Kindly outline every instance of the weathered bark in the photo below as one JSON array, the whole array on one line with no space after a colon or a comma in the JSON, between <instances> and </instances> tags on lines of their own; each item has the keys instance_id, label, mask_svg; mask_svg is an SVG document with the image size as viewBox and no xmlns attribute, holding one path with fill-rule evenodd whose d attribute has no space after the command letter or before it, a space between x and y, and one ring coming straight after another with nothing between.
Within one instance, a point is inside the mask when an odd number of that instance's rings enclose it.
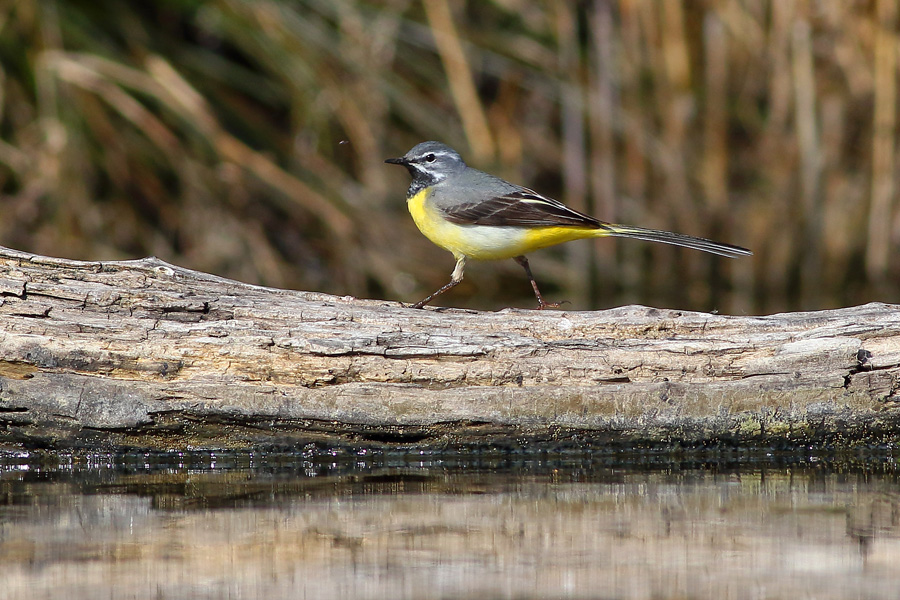
<instances>
[{"instance_id":1,"label":"weathered bark","mask_svg":"<svg viewBox=\"0 0 900 600\"><path fill-rule=\"evenodd\" d=\"M307 443L401 444L433 448L462 445L596 445L744 443L759 444L822 444L896 443L900 438L900 308L878 303L838 310L753 317L740 317L629 306L600 312L505 310L489 313L466 310L411 310L396 303L263 288L176 267L154 258L120 262L79 262L0 249L0 444L158 448L237 447Z\"/></svg>"}]
</instances>

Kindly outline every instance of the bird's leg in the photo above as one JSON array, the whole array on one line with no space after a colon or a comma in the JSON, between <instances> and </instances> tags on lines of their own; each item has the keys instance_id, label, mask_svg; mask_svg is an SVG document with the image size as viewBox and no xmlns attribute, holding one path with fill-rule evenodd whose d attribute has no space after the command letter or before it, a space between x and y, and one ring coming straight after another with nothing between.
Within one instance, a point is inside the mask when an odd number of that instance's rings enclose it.
<instances>
[{"instance_id":1,"label":"bird's leg","mask_svg":"<svg viewBox=\"0 0 900 600\"><path fill-rule=\"evenodd\" d=\"M457 262L451 276L451 281L424 299L413 305L412 308L420 309L422 308L435 298L448 290L456 286L463 278L464 269L466 260L465 256L457 256Z\"/></svg>"},{"instance_id":2,"label":"bird's leg","mask_svg":"<svg viewBox=\"0 0 900 600\"><path fill-rule=\"evenodd\" d=\"M538 309L542 310L546 308L558 308L562 303L549 303L544 300L541 294L531 271L528 260L525 256L518 256L513 259L523 267L529 279L536 297L539 303Z\"/></svg>"}]
</instances>

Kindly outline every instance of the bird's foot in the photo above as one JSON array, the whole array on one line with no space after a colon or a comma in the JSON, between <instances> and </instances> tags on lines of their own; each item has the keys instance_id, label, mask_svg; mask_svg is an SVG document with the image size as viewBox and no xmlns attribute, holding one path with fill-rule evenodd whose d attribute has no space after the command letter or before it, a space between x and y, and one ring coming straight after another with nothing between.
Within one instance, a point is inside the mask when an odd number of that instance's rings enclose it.
<instances>
[{"instance_id":1,"label":"bird's foot","mask_svg":"<svg viewBox=\"0 0 900 600\"><path fill-rule=\"evenodd\" d=\"M539 298L538 310L542 310L550 308L560 308L564 304L570 304L570 302L566 300L550 303L543 300L543 298Z\"/></svg>"}]
</instances>

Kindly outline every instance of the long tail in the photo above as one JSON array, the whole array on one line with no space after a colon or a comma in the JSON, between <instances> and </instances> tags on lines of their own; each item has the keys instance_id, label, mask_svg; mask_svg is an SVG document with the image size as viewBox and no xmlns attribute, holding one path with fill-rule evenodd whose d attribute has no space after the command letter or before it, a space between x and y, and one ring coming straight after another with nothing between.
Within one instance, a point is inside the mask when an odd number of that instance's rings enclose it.
<instances>
[{"instance_id":1,"label":"long tail","mask_svg":"<svg viewBox=\"0 0 900 600\"><path fill-rule=\"evenodd\" d=\"M750 250L742 247L678 233L628 226L603 223L607 229L606 235L611 236L637 239L674 245L698 250L730 258L754 254Z\"/></svg>"}]
</instances>

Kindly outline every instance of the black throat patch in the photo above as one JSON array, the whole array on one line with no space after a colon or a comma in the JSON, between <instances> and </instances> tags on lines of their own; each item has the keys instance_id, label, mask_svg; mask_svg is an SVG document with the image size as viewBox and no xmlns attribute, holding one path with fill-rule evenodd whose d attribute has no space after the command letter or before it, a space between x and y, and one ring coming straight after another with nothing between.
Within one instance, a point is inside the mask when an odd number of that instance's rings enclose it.
<instances>
[{"instance_id":1,"label":"black throat patch","mask_svg":"<svg viewBox=\"0 0 900 600\"><path fill-rule=\"evenodd\" d=\"M422 190L433 185L439 181L439 178L432 174L416 170L412 174L412 180L407 193L407 199L410 199Z\"/></svg>"}]
</instances>

